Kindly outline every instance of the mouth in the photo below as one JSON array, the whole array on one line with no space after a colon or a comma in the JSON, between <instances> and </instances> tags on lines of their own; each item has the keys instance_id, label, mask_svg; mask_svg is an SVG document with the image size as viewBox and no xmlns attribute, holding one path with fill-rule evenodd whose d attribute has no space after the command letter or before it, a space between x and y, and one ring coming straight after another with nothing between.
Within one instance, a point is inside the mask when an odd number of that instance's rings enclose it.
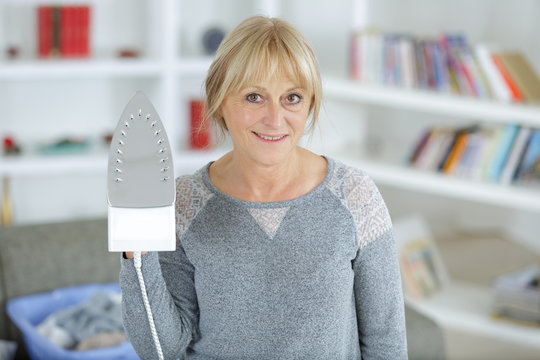
<instances>
[{"instance_id":1,"label":"mouth","mask_svg":"<svg viewBox=\"0 0 540 360\"><path fill-rule=\"evenodd\" d=\"M282 140L288 136L287 134L283 135L276 136L272 136L266 135L259 133L253 131L253 135L254 134L259 138L265 141L270 142L278 142Z\"/></svg>"}]
</instances>

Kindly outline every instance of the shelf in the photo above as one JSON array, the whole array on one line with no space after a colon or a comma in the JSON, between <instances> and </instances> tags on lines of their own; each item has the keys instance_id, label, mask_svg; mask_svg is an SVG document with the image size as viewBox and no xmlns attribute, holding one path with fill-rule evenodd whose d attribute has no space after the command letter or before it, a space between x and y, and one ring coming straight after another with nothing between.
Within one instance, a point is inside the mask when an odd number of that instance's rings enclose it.
<instances>
[{"instance_id":1,"label":"shelf","mask_svg":"<svg viewBox=\"0 0 540 360\"><path fill-rule=\"evenodd\" d=\"M524 125L540 127L540 106L536 105L508 104L490 100L482 100L473 98L412 89L403 89L387 86L367 85L351 80L332 77L328 77L323 80L324 91L326 97L343 101L353 101L367 104L412 110L459 117L469 119L481 119L487 121L506 123L510 121Z\"/></svg>"},{"instance_id":2,"label":"shelf","mask_svg":"<svg viewBox=\"0 0 540 360\"><path fill-rule=\"evenodd\" d=\"M502 340L533 347L540 348L540 328L530 327L507 321L492 319L489 313L493 297L493 290L489 288L460 282L453 281L442 291L426 299L419 299L405 298L406 304L433 319L443 327L450 327L480 334Z\"/></svg>"},{"instance_id":3,"label":"shelf","mask_svg":"<svg viewBox=\"0 0 540 360\"><path fill-rule=\"evenodd\" d=\"M48 156L25 156L3 157L0 163L0 176L18 177L37 176L56 176L102 172L105 173L107 165L107 155L104 151L100 153ZM175 177L184 172L201 167L210 161L215 160L226 152L222 149L218 149L207 151L184 151L173 154L175 166Z\"/></svg>"},{"instance_id":4,"label":"shelf","mask_svg":"<svg viewBox=\"0 0 540 360\"><path fill-rule=\"evenodd\" d=\"M129 59L97 60L81 59L60 59L56 60L12 61L0 62L0 80L28 80L51 79L62 79L108 77L120 78L125 77L154 77L162 75L164 70L164 65L159 61L151 60ZM213 59L208 57L195 58L178 59L174 64L174 71L178 74L184 76L198 76L205 75Z\"/></svg>"},{"instance_id":5,"label":"shelf","mask_svg":"<svg viewBox=\"0 0 540 360\"><path fill-rule=\"evenodd\" d=\"M151 77L160 75L162 70L161 62L151 60L129 59L96 60L86 59L60 59L58 60L11 61L0 62L0 80L22 80L59 79L88 78L92 79L98 77Z\"/></svg>"},{"instance_id":6,"label":"shelf","mask_svg":"<svg viewBox=\"0 0 540 360\"><path fill-rule=\"evenodd\" d=\"M540 211L540 190L512 185L501 185L456 178L437 173L420 171L402 166L390 165L372 161L353 158L341 157L347 163L361 169L371 176L376 183L380 184L448 197L459 198L464 200L475 201L482 203L515 208L521 210Z\"/></svg>"},{"instance_id":7,"label":"shelf","mask_svg":"<svg viewBox=\"0 0 540 360\"><path fill-rule=\"evenodd\" d=\"M202 57L198 58L194 57L192 58L187 58L179 60L176 64L175 71L180 75L188 76L190 75L194 76L205 75L207 72L212 62L213 58L211 57Z\"/></svg>"}]
</instances>

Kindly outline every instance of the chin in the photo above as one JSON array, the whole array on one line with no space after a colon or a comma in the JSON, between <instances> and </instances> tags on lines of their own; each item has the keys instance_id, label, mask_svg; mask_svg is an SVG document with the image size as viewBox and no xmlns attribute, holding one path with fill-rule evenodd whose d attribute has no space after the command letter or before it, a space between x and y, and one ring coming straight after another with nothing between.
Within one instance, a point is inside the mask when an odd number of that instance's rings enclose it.
<instances>
[{"instance_id":1,"label":"chin","mask_svg":"<svg viewBox=\"0 0 540 360\"><path fill-rule=\"evenodd\" d=\"M257 163L264 166L272 166L280 164L284 162L291 156L291 152L283 153L281 152L277 153L261 152L256 153L252 153L251 156L252 160Z\"/></svg>"}]
</instances>

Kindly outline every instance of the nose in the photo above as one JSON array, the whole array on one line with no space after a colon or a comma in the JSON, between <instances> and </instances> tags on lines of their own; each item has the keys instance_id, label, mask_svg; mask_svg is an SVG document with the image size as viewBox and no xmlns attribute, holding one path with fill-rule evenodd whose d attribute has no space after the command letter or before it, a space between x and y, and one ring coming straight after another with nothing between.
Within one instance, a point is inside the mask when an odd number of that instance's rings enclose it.
<instances>
[{"instance_id":1,"label":"nose","mask_svg":"<svg viewBox=\"0 0 540 360\"><path fill-rule=\"evenodd\" d=\"M263 119L263 124L270 129L277 130L281 128L284 120L284 110L279 102L269 102L266 107L266 111L265 115Z\"/></svg>"}]
</instances>

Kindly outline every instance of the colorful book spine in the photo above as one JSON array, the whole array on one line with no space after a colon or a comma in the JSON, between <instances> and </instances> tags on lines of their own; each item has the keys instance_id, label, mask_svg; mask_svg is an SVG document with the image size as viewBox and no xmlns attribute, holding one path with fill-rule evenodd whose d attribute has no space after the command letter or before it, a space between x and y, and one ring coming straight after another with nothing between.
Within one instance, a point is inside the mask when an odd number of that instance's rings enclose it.
<instances>
[{"instance_id":1,"label":"colorful book spine","mask_svg":"<svg viewBox=\"0 0 540 360\"><path fill-rule=\"evenodd\" d=\"M506 69L503 63L497 54L492 54L492 58L495 65L505 82L509 90L513 101L518 102L523 101L523 95Z\"/></svg>"},{"instance_id":2,"label":"colorful book spine","mask_svg":"<svg viewBox=\"0 0 540 360\"><path fill-rule=\"evenodd\" d=\"M443 173L451 175L455 173L456 169L462 158L465 153L468 143L469 139L469 135L467 132L463 132L456 135L456 140L454 145L452 148L447 160L444 164L442 170Z\"/></svg>"},{"instance_id":3,"label":"colorful book spine","mask_svg":"<svg viewBox=\"0 0 540 360\"><path fill-rule=\"evenodd\" d=\"M52 29L52 6L39 6L37 10L38 14L38 56L41 58L49 58L52 54L52 40L53 36Z\"/></svg>"},{"instance_id":4,"label":"colorful book spine","mask_svg":"<svg viewBox=\"0 0 540 360\"><path fill-rule=\"evenodd\" d=\"M505 81L494 62L492 56L492 50L487 44L479 44L475 46L475 54L482 72L486 78L493 95L498 100L508 102L512 100L512 96L508 87Z\"/></svg>"},{"instance_id":5,"label":"colorful book spine","mask_svg":"<svg viewBox=\"0 0 540 360\"><path fill-rule=\"evenodd\" d=\"M532 133L527 144L521 163L519 165L517 173L516 180L524 184L540 184L540 129L535 129Z\"/></svg>"},{"instance_id":6,"label":"colorful book spine","mask_svg":"<svg viewBox=\"0 0 540 360\"><path fill-rule=\"evenodd\" d=\"M519 129L518 125L512 124L507 124L504 131L499 144L497 144L497 148L493 158L490 164L487 176L487 180L491 182L497 182L500 180L500 176L507 159L512 147L516 136Z\"/></svg>"}]
</instances>

